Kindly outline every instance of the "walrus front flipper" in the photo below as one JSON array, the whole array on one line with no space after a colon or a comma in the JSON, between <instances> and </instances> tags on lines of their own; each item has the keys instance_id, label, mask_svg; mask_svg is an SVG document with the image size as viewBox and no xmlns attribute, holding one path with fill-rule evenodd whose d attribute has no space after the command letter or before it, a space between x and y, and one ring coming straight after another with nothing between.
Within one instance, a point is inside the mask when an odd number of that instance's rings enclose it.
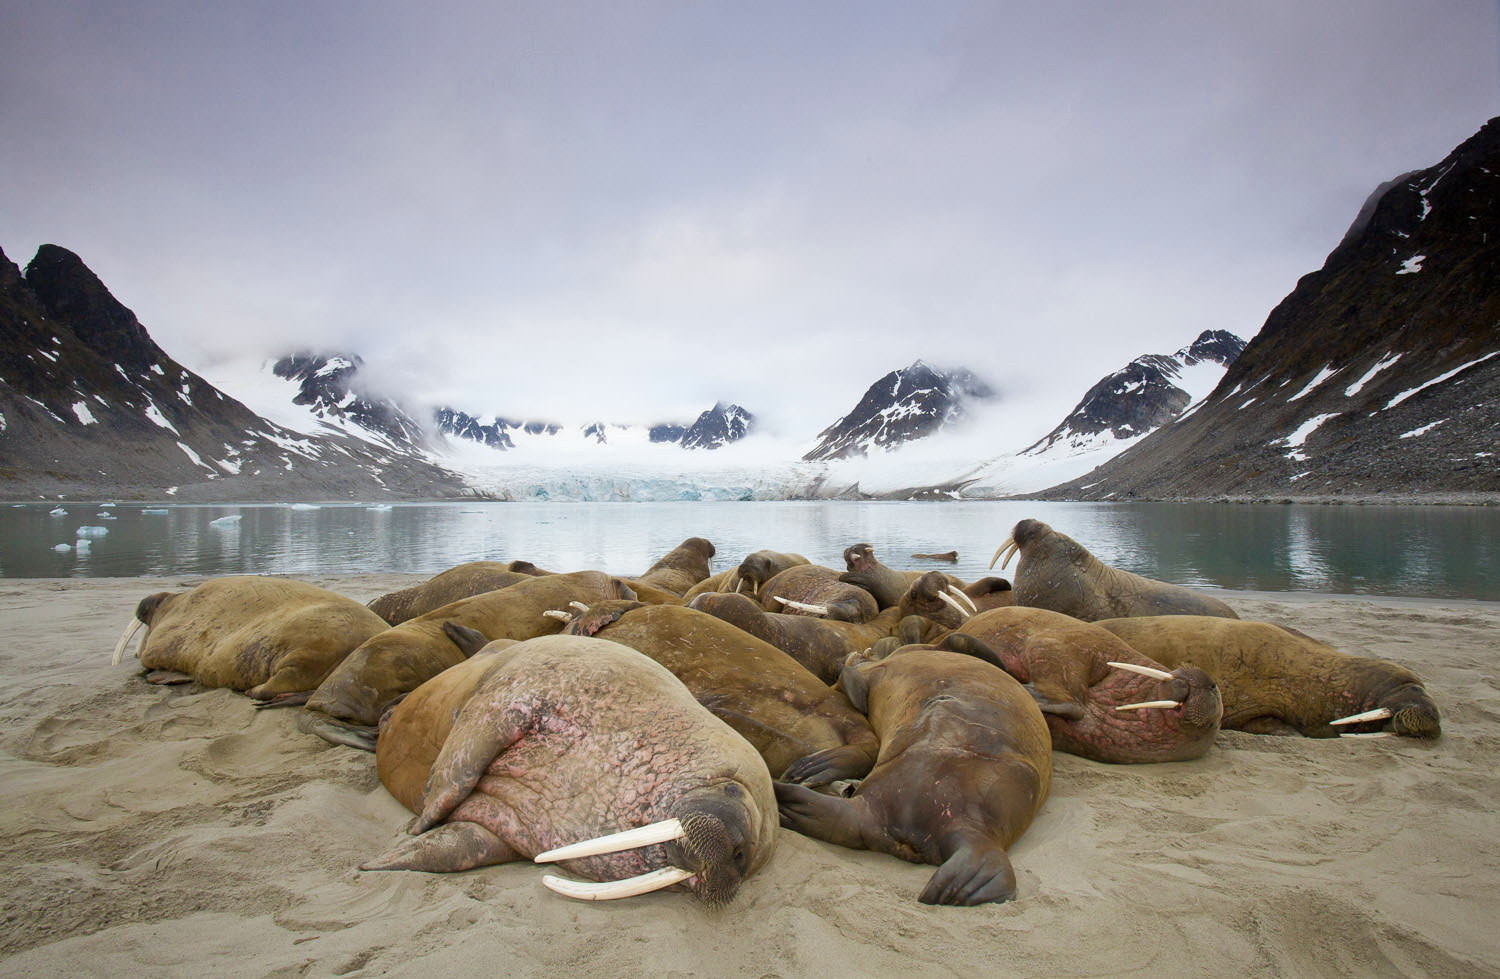
<instances>
[{"instance_id":1,"label":"walrus front flipper","mask_svg":"<svg viewBox=\"0 0 1500 979\"><path fill-rule=\"evenodd\" d=\"M256 702L253 707L257 710L298 706L305 704L310 698L314 691L313 690L301 691L277 694Z\"/></svg>"},{"instance_id":2,"label":"walrus front flipper","mask_svg":"<svg viewBox=\"0 0 1500 979\"><path fill-rule=\"evenodd\" d=\"M145 672L143 676L146 682L157 685L181 685L196 682L196 678L189 674L177 671L162 669L153 669Z\"/></svg>"},{"instance_id":3,"label":"walrus front flipper","mask_svg":"<svg viewBox=\"0 0 1500 979\"><path fill-rule=\"evenodd\" d=\"M385 854L359 866L361 870L413 870L429 872L457 872L521 859L520 855L489 829L473 822L455 822L442 825L419 836L408 838Z\"/></svg>"},{"instance_id":4,"label":"walrus front flipper","mask_svg":"<svg viewBox=\"0 0 1500 979\"><path fill-rule=\"evenodd\" d=\"M786 782L817 786L844 779L859 779L868 774L875 761L869 751L855 745L841 745L818 751L792 762L780 777Z\"/></svg>"},{"instance_id":5,"label":"walrus front flipper","mask_svg":"<svg viewBox=\"0 0 1500 979\"><path fill-rule=\"evenodd\" d=\"M1079 721L1085 716L1085 708L1074 700L1056 695L1039 688L1034 684L1029 683L1022 686L1033 698L1042 713L1055 715L1070 721Z\"/></svg>"},{"instance_id":6,"label":"walrus front flipper","mask_svg":"<svg viewBox=\"0 0 1500 979\"><path fill-rule=\"evenodd\" d=\"M1015 896L1017 888L1014 870L1004 850L997 846L964 843L939 867L917 899L923 904L965 906L1007 901Z\"/></svg>"},{"instance_id":7,"label":"walrus front flipper","mask_svg":"<svg viewBox=\"0 0 1500 979\"><path fill-rule=\"evenodd\" d=\"M802 786L778 781L773 783L778 805L781 825L813 838L855 849L867 849L865 825L868 819L868 809L862 804L862 800L825 795ZM871 830L878 833L880 828L871 826Z\"/></svg>"}]
</instances>

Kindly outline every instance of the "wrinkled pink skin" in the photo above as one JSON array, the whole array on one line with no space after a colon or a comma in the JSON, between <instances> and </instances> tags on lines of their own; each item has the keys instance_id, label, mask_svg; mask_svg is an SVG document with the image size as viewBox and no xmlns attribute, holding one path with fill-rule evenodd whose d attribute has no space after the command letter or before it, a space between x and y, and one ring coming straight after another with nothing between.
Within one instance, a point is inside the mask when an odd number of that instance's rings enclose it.
<instances>
[{"instance_id":1,"label":"wrinkled pink skin","mask_svg":"<svg viewBox=\"0 0 1500 979\"><path fill-rule=\"evenodd\" d=\"M1203 670L1187 666L1174 671L1172 680L1159 680L1108 666L1109 660L1162 668L1105 630L1058 613L1028 608L997 608L969 618L960 632L983 641L999 658L1001 667L1028 687L1045 713L1055 749L1106 762L1135 763L1185 760L1198 757L1210 750L1224 713L1218 686ZM1160 700L1180 700L1181 707L1117 711L1117 706Z\"/></svg>"}]
</instances>

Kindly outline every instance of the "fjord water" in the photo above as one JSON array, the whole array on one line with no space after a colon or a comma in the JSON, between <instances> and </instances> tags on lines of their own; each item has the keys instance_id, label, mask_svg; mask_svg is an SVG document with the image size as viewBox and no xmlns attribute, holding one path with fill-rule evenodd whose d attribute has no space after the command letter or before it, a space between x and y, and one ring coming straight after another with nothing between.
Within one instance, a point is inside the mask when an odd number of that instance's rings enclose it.
<instances>
[{"instance_id":1,"label":"fjord water","mask_svg":"<svg viewBox=\"0 0 1500 979\"><path fill-rule=\"evenodd\" d=\"M761 547L801 553L816 562L842 568L842 550L851 543L869 542L882 560L896 568L943 568L969 580L985 575L990 557L1018 519L1036 517L1077 539L1107 563L1155 578L1198 586L1234 589L1500 600L1500 511L1494 508L1191 504L1068 504L1015 501L924 503L806 502L537 503L162 505L34 504L0 506L0 577L92 577L250 574L433 573L464 561L528 559L549 570L603 569L621 575L638 574L687 536L707 537L718 547L715 569L727 568ZM912 559L912 553L958 550L957 564Z\"/></svg>"}]
</instances>

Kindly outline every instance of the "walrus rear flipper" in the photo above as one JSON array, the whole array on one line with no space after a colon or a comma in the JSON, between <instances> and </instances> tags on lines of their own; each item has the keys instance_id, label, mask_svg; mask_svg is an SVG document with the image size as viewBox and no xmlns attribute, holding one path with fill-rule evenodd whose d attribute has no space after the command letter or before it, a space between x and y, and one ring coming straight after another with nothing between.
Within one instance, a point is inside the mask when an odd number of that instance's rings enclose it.
<instances>
[{"instance_id":1,"label":"walrus rear flipper","mask_svg":"<svg viewBox=\"0 0 1500 979\"><path fill-rule=\"evenodd\" d=\"M298 706L305 704L310 698L314 691L309 690L277 694L266 699L256 701L253 705L254 709L258 710Z\"/></svg>"},{"instance_id":2,"label":"walrus rear flipper","mask_svg":"<svg viewBox=\"0 0 1500 979\"><path fill-rule=\"evenodd\" d=\"M869 752L855 745L841 745L818 751L792 762L780 777L786 782L817 786L844 779L859 779L868 774L874 762Z\"/></svg>"},{"instance_id":3,"label":"walrus rear flipper","mask_svg":"<svg viewBox=\"0 0 1500 979\"><path fill-rule=\"evenodd\" d=\"M1015 896L1017 888L1014 870L1005 851L992 843L977 845L965 842L938 868L918 898L922 904L964 906L1007 901Z\"/></svg>"},{"instance_id":4,"label":"walrus rear flipper","mask_svg":"<svg viewBox=\"0 0 1500 979\"><path fill-rule=\"evenodd\" d=\"M473 822L456 822L441 825L419 836L407 838L390 851L360 866L360 870L413 870L429 872L456 872L518 860L521 856L489 829Z\"/></svg>"}]
</instances>

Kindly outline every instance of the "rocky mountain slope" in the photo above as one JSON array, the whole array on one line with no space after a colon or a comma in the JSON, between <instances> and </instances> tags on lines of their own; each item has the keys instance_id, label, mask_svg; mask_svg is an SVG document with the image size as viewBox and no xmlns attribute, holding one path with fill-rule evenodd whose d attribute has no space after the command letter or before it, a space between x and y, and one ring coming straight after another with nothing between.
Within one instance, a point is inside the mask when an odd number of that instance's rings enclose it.
<instances>
[{"instance_id":1,"label":"rocky mountain slope","mask_svg":"<svg viewBox=\"0 0 1500 979\"><path fill-rule=\"evenodd\" d=\"M306 436L272 424L176 362L155 343L137 319L70 250L44 244L22 274L18 267L0 252L0 495L17 500L49 496L207 500L284 498L321 499L460 496L467 490L457 477L413 453L393 447L380 452L364 442L339 435Z\"/></svg>"},{"instance_id":2,"label":"rocky mountain slope","mask_svg":"<svg viewBox=\"0 0 1500 979\"><path fill-rule=\"evenodd\" d=\"M908 367L888 373L870 386L853 410L818 434L818 444L802 457L806 461L839 459L867 455L872 448L893 449L904 443L923 438L965 417L967 403L972 399L995 398L995 392L967 369L946 370L932 367L919 360Z\"/></svg>"},{"instance_id":3,"label":"rocky mountain slope","mask_svg":"<svg viewBox=\"0 0 1500 979\"><path fill-rule=\"evenodd\" d=\"M1171 354L1147 354L1098 381L1054 430L1024 451L1035 455L1057 449L1081 451L1137 439L1179 416L1192 402L1209 393L1228 367L1244 349L1246 341L1225 330L1204 331L1193 343Z\"/></svg>"},{"instance_id":4,"label":"rocky mountain slope","mask_svg":"<svg viewBox=\"0 0 1500 979\"><path fill-rule=\"evenodd\" d=\"M1378 188L1320 270L1307 274L1277 307L1204 403L1087 475L1046 491L1043 497L1071 499L1202 498L1492 499L1500 488L1500 164L1500 119L1493 119L1436 165L1404 175Z\"/></svg>"}]
</instances>

